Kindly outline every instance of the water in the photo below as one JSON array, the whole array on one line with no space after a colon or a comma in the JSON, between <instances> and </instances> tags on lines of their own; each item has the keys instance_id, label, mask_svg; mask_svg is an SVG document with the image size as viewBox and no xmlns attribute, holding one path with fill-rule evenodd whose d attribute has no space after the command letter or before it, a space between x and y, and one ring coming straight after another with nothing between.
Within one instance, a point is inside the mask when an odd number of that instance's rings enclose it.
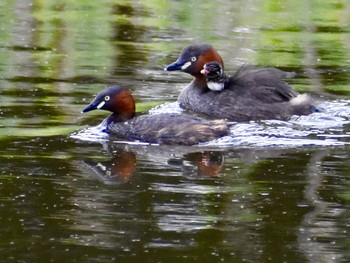
<instances>
[{"instance_id":1,"label":"water","mask_svg":"<svg viewBox=\"0 0 350 263\"><path fill-rule=\"evenodd\" d=\"M221 262L346 262L350 261L349 234L349 135L349 31L349 3L330 1L323 3L287 1L282 2L253 0L249 1L190 2L168 1L108 1L103 3L72 1L4 1L0 3L0 141L0 193L0 259L5 262L80 262ZM119 84L130 89L137 99L137 111L152 112L181 112L175 101L180 91L192 78L182 73L163 72L164 66L175 60L181 48L193 42L210 42L225 59L225 69L229 74L245 63L276 67L298 73L289 83L300 92L309 92L323 111L300 117L294 116L288 121L267 121L233 124L229 136L193 147L164 146L122 141L105 136L100 125L107 112L80 113L98 91L109 85Z\"/></svg>"},{"instance_id":2,"label":"water","mask_svg":"<svg viewBox=\"0 0 350 263\"><path fill-rule=\"evenodd\" d=\"M288 121L272 120L265 120L257 122L243 123L228 122L231 126L229 135L206 143L202 143L198 146L229 147L248 147L252 148L263 147L282 147L286 148L290 147L311 146L344 146L349 144L348 140L350 136L349 129L350 101L344 100L318 103L319 111L306 116L292 116ZM98 142L103 141L108 141L111 139L105 131L105 125L102 123L96 126L89 127L71 134L72 138L84 141ZM172 113L179 113L183 112L176 102L162 104L150 109L149 114ZM137 141L129 142L118 139L113 143L121 143L139 145L149 145L146 143Z\"/></svg>"}]
</instances>

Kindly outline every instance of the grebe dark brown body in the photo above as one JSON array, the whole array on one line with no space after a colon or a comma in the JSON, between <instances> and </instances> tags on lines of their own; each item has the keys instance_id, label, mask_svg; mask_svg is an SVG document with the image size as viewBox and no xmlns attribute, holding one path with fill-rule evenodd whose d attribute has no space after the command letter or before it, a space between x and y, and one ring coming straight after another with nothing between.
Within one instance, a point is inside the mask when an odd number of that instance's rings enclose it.
<instances>
[{"instance_id":1,"label":"grebe dark brown body","mask_svg":"<svg viewBox=\"0 0 350 263\"><path fill-rule=\"evenodd\" d=\"M166 67L165 70L170 71L180 70L194 76L194 80L187 86L182 91L179 96L178 101L181 107L189 110L206 114L212 116L240 122L244 121L268 119L286 119L293 115L307 115L315 111L315 107L308 95L301 95L292 89L283 79L293 76L293 73L287 73L274 68L259 68L252 66L242 66L233 76L226 78L224 86L221 90L219 88L212 90L208 87L206 77L201 72L204 68L205 63L216 62L224 69L223 62L219 54L215 51L211 45L202 44L200 45L192 45L183 49L177 61Z\"/></svg>"},{"instance_id":2,"label":"grebe dark brown body","mask_svg":"<svg viewBox=\"0 0 350 263\"><path fill-rule=\"evenodd\" d=\"M101 91L91 103L82 112L86 112L97 109L110 111L113 113L105 120L106 126L106 132L127 140L136 140L151 143L183 145L192 145L212 140L229 134L229 129L224 120L205 120L196 116L185 114L163 113L164 114L144 115L135 117L135 103L133 97L128 90L117 86L113 86Z\"/></svg>"}]
</instances>

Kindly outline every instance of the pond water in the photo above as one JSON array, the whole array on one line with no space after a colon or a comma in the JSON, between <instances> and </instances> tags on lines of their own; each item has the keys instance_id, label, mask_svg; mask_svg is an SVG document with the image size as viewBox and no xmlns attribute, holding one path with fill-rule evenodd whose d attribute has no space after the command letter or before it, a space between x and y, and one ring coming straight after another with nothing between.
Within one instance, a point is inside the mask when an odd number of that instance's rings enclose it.
<instances>
[{"instance_id":1,"label":"pond water","mask_svg":"<svg viewBox=\"0 0 350 263\"><path fill-rule=\"evenodd\" d=\"M263 1L259 0L181 1L152 0L148 1L86 1L79 0L48 1L5 1L0 2L0 159L1 163L0 176L0 259L4 262L221 262L350 262L350 146L350 66L350 3L343 1ZM189 147L152 145L121 141L104 135L98 126L108 113L102 112L83 114L79 113L103 87L116 84L129 88L136 98L138 112L180 111L175 101L181 90L192 78L181 72L163 72L164 66L174 61L183 47L190 43L211 43L224 58L226 72L234 72L242 63L276 67L297 73L296 77L288 81L297 91L309 93L323 110L305 117L294 116L288 121L266 121L234 124L229 136L197 146Z\"/></svg>"}]
</instances>

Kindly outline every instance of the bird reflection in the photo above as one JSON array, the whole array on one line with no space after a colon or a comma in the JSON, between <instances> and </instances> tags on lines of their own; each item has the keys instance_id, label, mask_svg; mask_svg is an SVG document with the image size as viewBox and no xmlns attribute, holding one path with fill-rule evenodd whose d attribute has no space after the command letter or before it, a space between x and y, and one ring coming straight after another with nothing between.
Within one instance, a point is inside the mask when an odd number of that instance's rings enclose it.
<instances>
[{"instance_id":1,"label":"bird reflection","mask_svg":"<svg viewBox=\"0 0 350 263\"><path fill-rule=\"evenodd\" d=\"M113 156L110 160L102 162L95 162L91 160L84 160L84 163L94 171L98 178L103 181L107 183L124 183L129 181L133 175L135 171L136 167L136 157L134 153L129 151L119 150Z\"/></svg>"},{"instance_id":2,"label":"bird reflection","mask_svg":"<svg viewBox=\"0 0 350 263\"><path fill-rule=\"evenodd\" d=\"M184 155L182 159L178 160L179 159L170 159L169 162L170 165L181 167L185 175L213 176L218 176L222 169L224 162L224 157L222 153L213 151L208 151L206 152L199 152L191 153Z\"/></svg>"},{"instance_id":3,"label":"bird reflection","mask_svg":"<svg viewBox=\"0 0 350 263\"><path fill-rule=\"evenodd\" d=\"M174 151L167 150L162 147L146 146L148 147L139 147L127 145L112 144L108 143L103 147L111 157L110 160L102 161L98 161L91 159L87 159L83 160L85 169L87 166L89 171L86 171L89 176L100 180L109 184L116 184L125 183L131 180L137 168L137 164L142 168L145 161L148 165L153 162L156 167L161 163L170 167L174 167L182 172L184 176L219 176L224 164L224 156L222 152L216 151L212 151L188 152L188 150L183 152ZM186 149L195 150L190 147Z\"/></svg>"}]
</instances>

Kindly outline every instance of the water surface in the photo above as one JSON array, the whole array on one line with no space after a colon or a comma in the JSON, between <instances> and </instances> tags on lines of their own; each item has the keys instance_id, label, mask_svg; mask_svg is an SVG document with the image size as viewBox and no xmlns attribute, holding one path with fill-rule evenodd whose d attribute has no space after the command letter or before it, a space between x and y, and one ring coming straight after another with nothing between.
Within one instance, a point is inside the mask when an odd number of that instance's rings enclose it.
<instances>
[{"instance_id":1,"label":"water surface","mask_svg":"<svg viewBox=\"0 0 350 263\"><path fill-rule=\"evenodd\" d=\"M349 58L350 50L349 3L342 1L247 1L188 2L178 1L112 1L98 2L74 1L1 1L0 6L0 138L1 142L0 197L0 257L6 262L104 262L122 261L145 262L345 262L350 261L349 232L350 194L349 185L349 112ZM178 111L175 98L192 77L179 72L163 72L164 66L174 61L184 46L201 42L211 43L225 59L225 71L234 72L242 63L276 67L297 73L297 77L288 82L297 90L310 93L323 111L306 116L294 116L288 121L266 121L234 124L230 136L195 147L160 146L126 142L107 137L95 127L107 116L103 111L84 115L80 112L99 90L109 85L119 84L130 89L137 99L137 110L141 112Z\"/></svg>"}]
</instances>

